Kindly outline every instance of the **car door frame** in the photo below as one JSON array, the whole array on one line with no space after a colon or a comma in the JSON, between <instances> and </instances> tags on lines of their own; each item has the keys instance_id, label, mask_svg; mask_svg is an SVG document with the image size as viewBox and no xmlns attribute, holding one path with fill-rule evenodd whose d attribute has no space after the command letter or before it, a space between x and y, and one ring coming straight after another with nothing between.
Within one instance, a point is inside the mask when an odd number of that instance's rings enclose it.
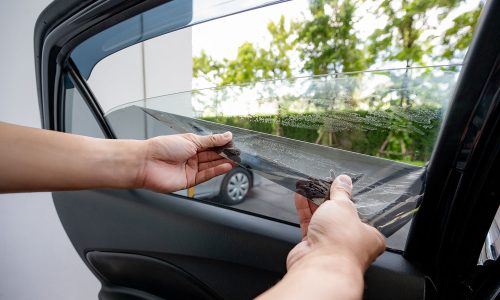
<instances>
[{"instance_id":1,"label":"car door frame","mask_svg":"<svg viewBox=\"0 0 500 300\"><path fill-rule=\"evenodd\" d=\"M393 274L406 273L429 282L426 286L436 288L436 295L442 298L461 295L471 288L469 279L477 270L477 258L499 202L498 197L499 187L495 185L495 169L499 167L498 130L500 126L497 122L499 95L498 77L500 46L500 19L496 18L495 12L500 10L500 1L493 0L487 2L483 9L475 35L470 47L432 157L428 170L424 196L412 224L404 254L387 251L374 265L367 274L367 282L375 282L375 277L383 272ZM63 131L63 85L62 76L67 70L78 83L77 87L91 108L102 128L109 127L95 98L69 60L70 51L85 39L110 26L167 1L150 0L144 1L96 0L54 2L43 12L37 22L35 30L35 61L38 92L43 128ZM288 235L284 240L288 241L290 248L297 239ZM112 131L105 131L108 138L114 138ZM281 223L276 234L283 230ZM288 225L293 232L294 226Z\"/></svg>"}]
</instances>

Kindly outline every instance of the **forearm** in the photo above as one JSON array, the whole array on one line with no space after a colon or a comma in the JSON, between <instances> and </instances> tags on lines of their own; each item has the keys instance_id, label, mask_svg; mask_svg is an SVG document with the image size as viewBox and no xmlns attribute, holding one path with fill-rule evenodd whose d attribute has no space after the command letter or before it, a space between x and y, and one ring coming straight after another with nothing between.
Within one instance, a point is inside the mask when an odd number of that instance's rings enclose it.
<instances>
[{"instance_id":1,"label":"forearm","mask_svg":"<svg viewBox=\"0 0 500 300\"><path fill-rule=\"evenodd\" d=\"M333 256L331 257L316 257L306 258L289 270L282 280L272 288L257 298L258 300L275 299L329 299L340 299L342 300L361 299L363 290L363 273L361 269L354 264L347 260Z\"/></svg>"},{"instance_id":2,"label":"forearm","mask_svg":"<svg viewBox=\"0 0 500 300\"><path fill-rule=\"evenodd\" d=\"M136 178L145 152L140 151L143 142L130 140L105 140L8 124L0 123L0 192L46 191L97 188L126 188L136 186Z\"/></svg>"}]
</instances>

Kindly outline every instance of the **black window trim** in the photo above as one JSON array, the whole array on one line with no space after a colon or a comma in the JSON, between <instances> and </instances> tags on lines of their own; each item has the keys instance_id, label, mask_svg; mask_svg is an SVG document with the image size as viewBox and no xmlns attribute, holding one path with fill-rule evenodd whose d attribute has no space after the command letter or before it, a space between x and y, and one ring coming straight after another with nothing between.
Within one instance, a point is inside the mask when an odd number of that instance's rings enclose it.
<instances>
[{"instance_id":1,"label":"black window trim","mask_svg":"<svg viewBox=\"0 0 500 300\"><path fill-rule=\"evenodd\" d=\"M83 78L77 69L73 61L69 57L67 65L65 69L68 76L78 91L82 96L93 115L99 126L107 139L116 139L116 136L113 130L107 121L103 110L96 98ZM60 93L59 109L58 116L60 129L64 131L65 123L65 104L64 93Z\"/></svg>"}]
</instances>

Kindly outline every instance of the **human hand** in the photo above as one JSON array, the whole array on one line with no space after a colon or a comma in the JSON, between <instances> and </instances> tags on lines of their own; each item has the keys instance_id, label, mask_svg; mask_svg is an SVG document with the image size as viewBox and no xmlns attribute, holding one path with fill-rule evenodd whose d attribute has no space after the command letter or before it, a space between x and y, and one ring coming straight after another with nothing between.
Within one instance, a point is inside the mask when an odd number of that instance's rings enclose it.
<instances>
[{"instance_id":1,"label":"human hand","mask_svg":"<svg viewBox=\"0 0 500 300\"><path fill-rule=\"evenodd\" d=\"M302 242L297 245L290 252L287 259L287 269L289 270L309 257L333 257L347 261L350 266L358 267L363 273L368 267L385 249L385 242L383 236L374 228L364 223L359 219L356 208L350 199L352 190L352 181L347 175L339 175L332 184L330 199L319 207L299 194L295 194L295 202L302 232Z\"/></svg>"},{"instance_id":2,"label":"human hand","mask_svg":"<svg viewBox=\"0 0 500 300\"><path fill-rule=\"evenodd\" d=\"M144 155L144 160L137 177L137 186L160 192L172 192L191 187L206 181L212 178L225 173L232 169L233 163L229 160L223 158L215 152L210 150L212 148L222 146L228 143L232 140L232 135L230 131L225 133L203 136L192 134L182 134L166 136L161 136L149 139L145 141Z\"/></svg>"}]
</instances>

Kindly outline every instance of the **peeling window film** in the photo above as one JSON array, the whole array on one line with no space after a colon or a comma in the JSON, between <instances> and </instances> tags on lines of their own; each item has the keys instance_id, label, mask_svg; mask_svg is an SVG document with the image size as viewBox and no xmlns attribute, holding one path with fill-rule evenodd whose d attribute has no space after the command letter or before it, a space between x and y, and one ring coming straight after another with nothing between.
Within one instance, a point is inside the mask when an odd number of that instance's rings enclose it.
<instances>
[{"instance_id":1,"label":"peeling window film","mask_svg":"<svg viewBox=\"0 0 500 300\"><path fill-rule=\"evenodd\" d=\"M390 236L410 220L417 208L425 180L425 164L430 158L447 103L455 83L457 72L444 71L442 67L431 67L297 78L286 80L260 82L180 93L130 103L112 110L107 117L119 138L147 138L163 134L192 133L203 135L228 131L233 131L233 144L218 150L222 155L236 162L241 166L291 191L300 193L319 205L327 198L330 183L338 174L349 174L353 179L353 200L363 220L379 229L386 236Z\"/></svg>"}]
</instances>

